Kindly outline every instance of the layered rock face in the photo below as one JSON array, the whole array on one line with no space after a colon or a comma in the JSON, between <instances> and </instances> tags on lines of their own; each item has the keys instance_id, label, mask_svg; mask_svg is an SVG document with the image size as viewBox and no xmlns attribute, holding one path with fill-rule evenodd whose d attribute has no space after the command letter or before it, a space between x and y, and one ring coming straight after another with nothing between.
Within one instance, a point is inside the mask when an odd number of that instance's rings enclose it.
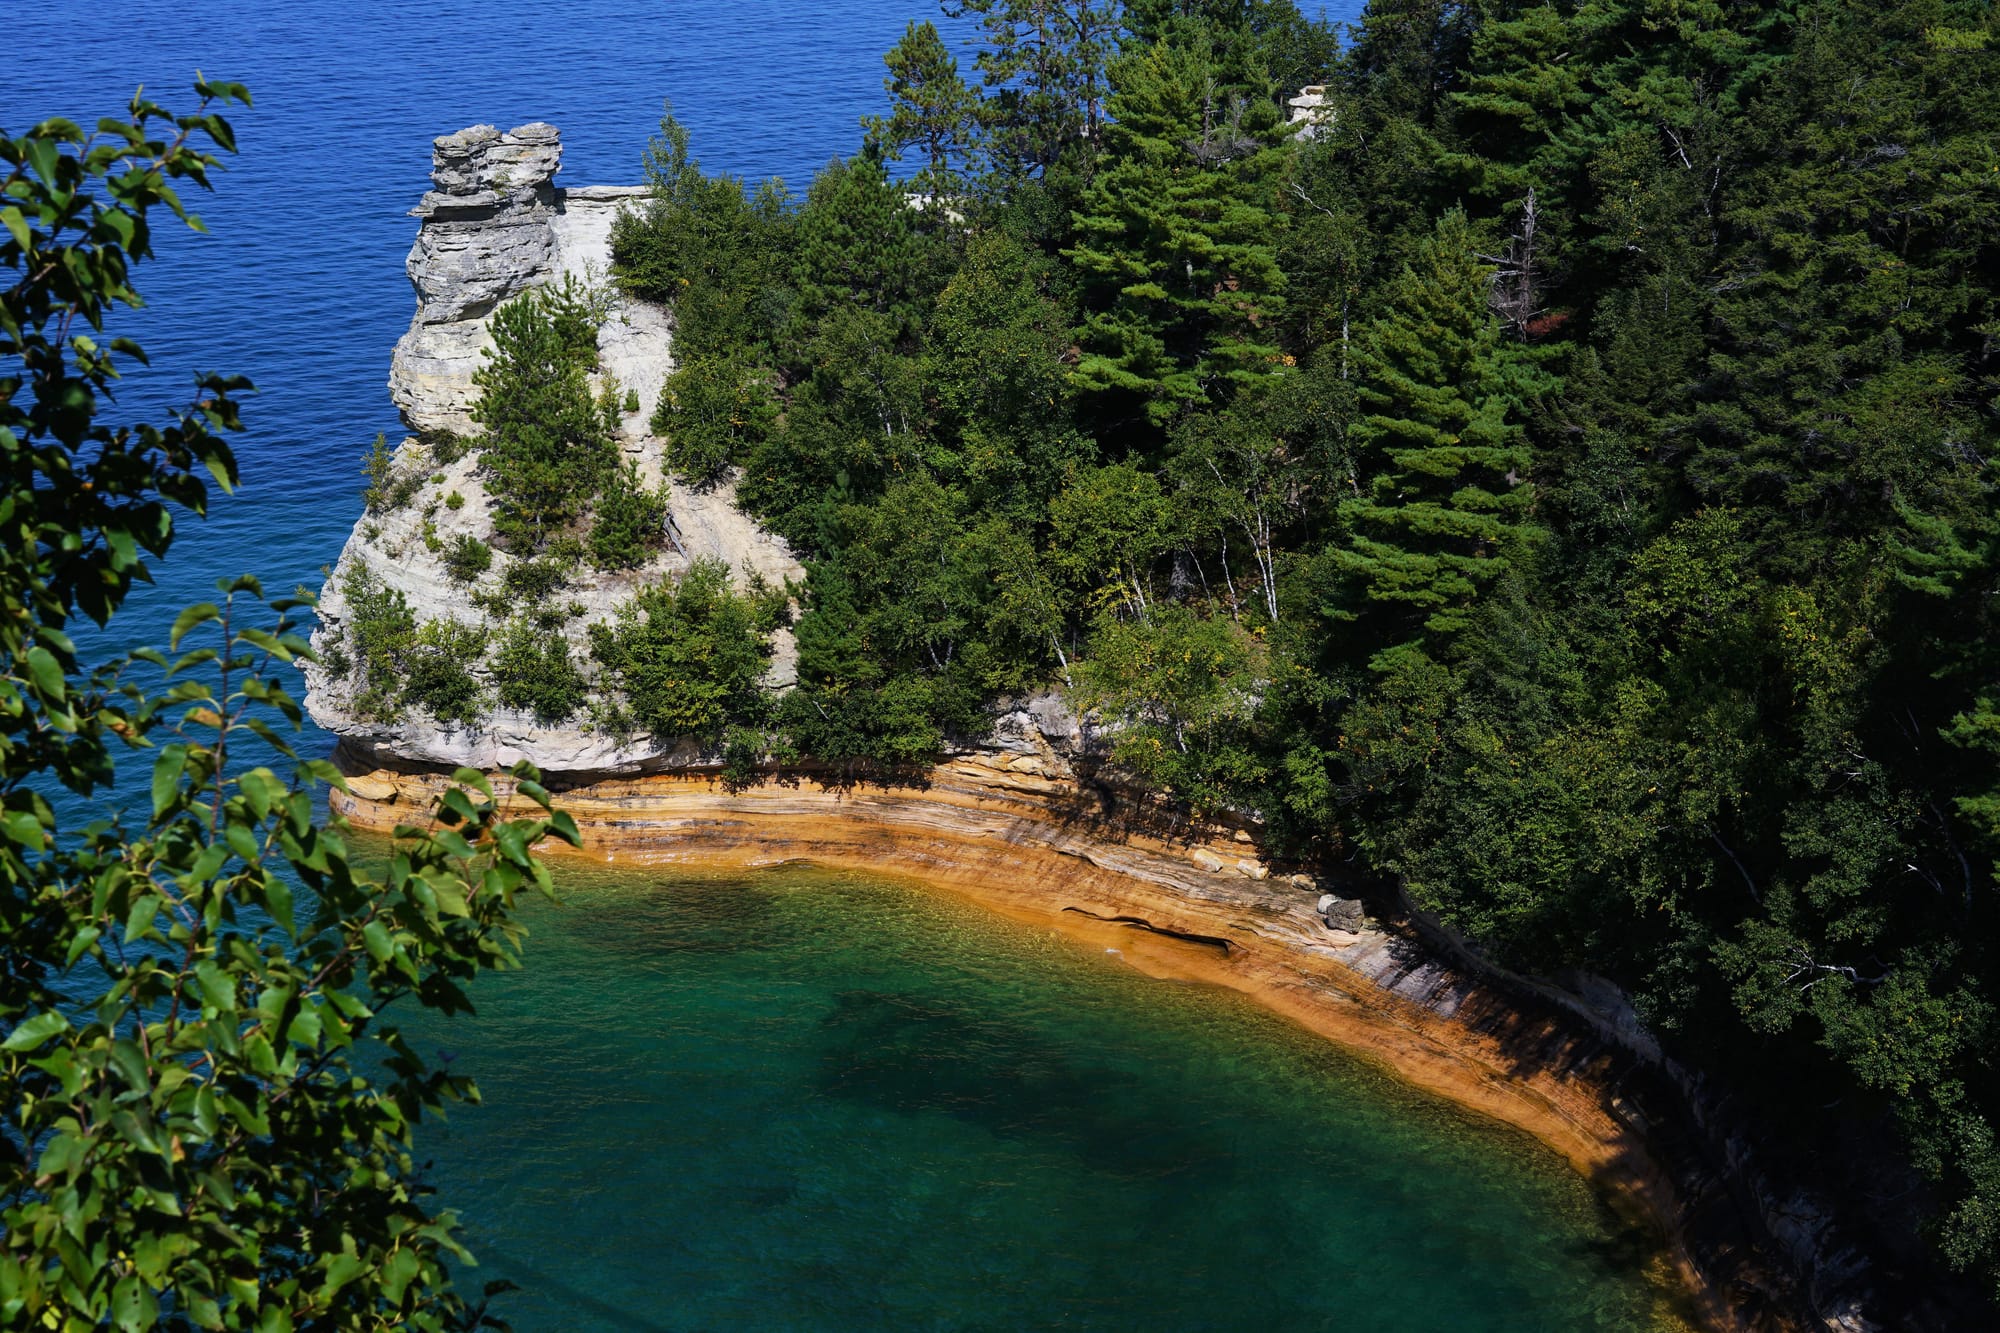
<instances>
[{"instance_id":1,"label":"layered rock face","mask_svg":"<svg viewBox=\"0 0 2000 1333\"><path fill-rule=\"evenodd\" d=\"M646 193L645 187L591 187L565 191L552 183L561 161L560 131L539 121L504 133L491 126L474 126L433 141L433 187L410 213L423 221L405 266L417 296L418 310L391 357L390 396L412 430L476 434L470 411L477 394L472 378L491 342L487 321L496 306L531 286L566 276L601 281L609 270L609 232L615 213ZM649 416L667 368L670 320L659 308L617 301L600 350L621 385L639 389L643 409Z\"/></svg>"},{"instance_id":2,"label":"layered rock face","mask_svg":"<svg viewBox=\"0 0 2000 1333\"><path fill-rule=\"evenodd\" d=\"M505 134L490 126L474 126L433 141L433 187L410 213L423 221L405 266L419 300L413 323L394 350L390 394L411 428L470 434L471 377L489 340L484 319L501 301L551 274L556 250L553 220L557 204L553 178L561 166L560 132L535 122Z\"/></svg>"},{"instance_id":3,"label":"layered rock face","mask_svg":"<svg viewBox=\"0 0 2000 1333\"><path fill-rule=\"evenodd\" d=\"M606 313L599 328L597 384L635 395L638 408L621 416L618 441L646 485L668 491L671 543L637 569L613 572L579 569L555 596L570 618L558 629L579 665L590 674L589 627L608 620L644 585L678 574L694 559L718 558L741 578L755 574L777 587L804 574L786 545L737 508L731 484L696 493L664 476L664 444L648 427L672 361L672 319L667 309L620 294L609 285L611 229L618 213L644 200L645 186L556 187L562 144L557 128L536 122L505 133L478 125L434 141L432 186L411 214L422 221L407 262L418 310L392 356L389 393L412 431L477 440L475 373L492 343L489 321L497 306L533 286L572 279L593 289ZM351 646L354 611L348 591L357 573L404 597L418 625L452 620L498 632L476 600L497 593L516 558L495 550L491 568L467 584L453 581L444 558L459 537L492 540L493 516L476 447L448 459L424 439L411 438L395 452L395 472L411 490L406 501L357 523L321 596L315 645L336 663ZM320 726L339 735L352 752L382 762L502 769L524 758L556 774L629 774L702 762L700 750L673 737L612 736L580 716L552 727L493 703L476 725L440 721L412 708L386 719L365 706L353 674L309 667L307 707ZM769 684L789 684L795 657L788 631L778 632ZM491 700L495 681L483 662L473 670Z\"/></svg>"}]
</instances>

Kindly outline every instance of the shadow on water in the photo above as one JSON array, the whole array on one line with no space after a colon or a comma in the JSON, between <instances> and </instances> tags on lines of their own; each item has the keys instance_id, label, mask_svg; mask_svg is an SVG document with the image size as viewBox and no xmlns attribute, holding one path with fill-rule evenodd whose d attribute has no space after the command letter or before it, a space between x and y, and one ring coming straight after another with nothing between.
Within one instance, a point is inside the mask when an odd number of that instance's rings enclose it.
<instances>
[{"instance_id":1,"label":"shadow on water","mask_svg":"<svg viewBox=\"0 0 2000 1333\"><path fill-rule=\"evenodd\" d=\"M573 895L566 885L563 930L604 959L645 959L691 955L728 955L770 952L784 947L783 890L763 881L664 880L648 886L651 899L641 911L600 911L596 898L605 885L594 875Z\"/></svg>"},{"instance_id":2,"label":"shadow on water","mask_svg":"<svg viewBox=\"0 0 2000 1333\"><path fill-rule=\"evenodd\" d=\"M978 1126L997 1137L1035 1140L1060 1147L1088 1171L1128 1179L1185 1182L1198 1175L1208 1186L1222 1183L1234 1171L1234 1156L1225 1142L1179 1125L1166 1134L1158 1114L1121 1113L1120 1106L1144 1102L1147 1091L1138 1075L1107 1065L1085 1064L1066 1057L1064 1049L1021 1026L936 997L846 990L823 1019L816 1085L823 1094L907 1115L939 1114Z\"/></svg>"},{"instance_id":3,"label":"shadow on water","mask_svg":"<svg viewBox=\"0 0 2000 1333\"><path fill-rule=\"evenodd\" d=\"M1633 1191L1639 1181L1671 1180L1677 1214L1671 1224L1712 1290L1727 1293L1737 1315L1756 1327L1793 1325L1800 1316L1775 1265L1778 1248L1744 1179L1730 1164L1717 1134L1701 1129L1686 1096L1661 1069L1598 1033L1547 995L1522 980L1495 972L1461 994L1453 1018L1498 1047L1510 1077L1522 1080L1541 1075L1600 1090L1600 1107L1634 1134L1622 1150L1590 1176L1599 1225L1594 1235L1574 1237L1564 1244L1569 1253L1610 1269L1641 1272L1664 1262L1658 1217L1642 1218ZM1661 1313L1695 1328L1701 1321L1694 1295L1673 1278L1657 1294ZM1450 952L1449 944L1410 937L1391 946L1410 972Z\"/></svg>"},{"instance_id":4,"label":"shadow on water","mask_svg":"<svg viewBox=\"0 0 2000 1333\"><path fill-rule=\"evenodd\" d=\"M643 1333L670 1333L674 1326L607 1301L550 1271L490 1247L482 1247L482 1258L522 1289L534 1292L540 1300L558 1306L573 1316L594 1318L613 1328L639 1330ZM507 1296L503 1292L493 1303L496 1314L505 1318ZM465 1282L467 1288L478 1286L477 1280Z\"/></svg>"}]
</instances>

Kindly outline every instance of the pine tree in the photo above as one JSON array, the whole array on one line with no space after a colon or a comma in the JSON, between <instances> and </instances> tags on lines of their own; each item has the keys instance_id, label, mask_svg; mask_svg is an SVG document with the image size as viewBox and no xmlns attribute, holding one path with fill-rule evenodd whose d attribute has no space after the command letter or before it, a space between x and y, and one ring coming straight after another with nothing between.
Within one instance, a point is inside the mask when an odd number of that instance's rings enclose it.
<instances>
[{"instance_id":1,"label":"pine tree","mask_svg":"<svg viewBox=\"0 0 2000 1333\"><path fill-rule=\"evenodd\" d=\"M889 181L879 161L865 154L845 162L833 162L816 178L797 218L792 280L799 296L794 315L808 328L791 330L794 338L835 310L857 306L892 317L899 329L916 328L941 284L939 242L921 229L900 190Z\"/></svg>"},{"instance_id":2,"label":"pine tree","mask_svg":"<svg viewBox=\"0 0 2000 1333\"><path fill-rule=\"evenodd\" d=\"M1273 325L1283 306L1276 245L1278 219L1270 205L1285 132L1268 89L1224 85L1205 31L1198 31L1134 51L1113 66L1106 162L1090 184L1075 219L1081 242L1066 253L1084 278L1091 308L1078 335L1084 351L1074 374L1079 389L1136 396L1147 419L1160 425L1189 405L1213 401L1226 384L1255 383L1274 373L1281 363Z\"/></svg>"},{"instance_id":3,"label":"pine tree","mask_svg":"<svg viewBox=\"0 0 2000 1333\"><path fill-rule=\"evenodd\" d=\"M484 428L483 455L491 492L499 503L495 528L519 554L534 551L584 512L616 465L618 455L603 414L591 396L587 376L596 361L596 316L581 291L567 282L561 287L534 287L498 309L490 322L495 343L472 378L483 392L471 415Z\"/></svg>"},{"instance_id":4,"label":"pine tree","mask_svg":"<svg viewBox=\"0 0 2000 1333\"><path fill-rule=\"evenodd\" d=\"M1422 626L1435 634L1463 628L1470 603L1501 571L1528 531L1520 519L1530 495L1523 481L1530 458L1520 427L1508 419L1513 400L1498 326L1488 306L1489 268L1476 257L1471 229L1462 211L1447 213L1385 295L1384 313L1365 331L1355 357L1365 415L1351 431L1361 467L1373 475L1341 511L1353 532L1340 564L1363 583L1368 600L1402 605L1424 616Z\"/></svg>"},{"instance_id":5,"label":"pine tree","mask_svg":"<svg viewBox=\"0 0 2000 1333\"><path fill-rule=\"evenodd\" d=\"M986 33L986 46L976 61L993 93L987 104L994 158L1003 177L1042 177L1079 155L1086 160L1098 145L1105 121L1106 67L1116 48L1121 28L1121 6L1113 0L960 0L946 12L955 18L977 15Z\"/></svg>"},{"instance_id":6,"label":"pine tree","mask_svg":"<svg viewBox=\"0 0 2000 1333\"><path fill-rule=\"evenodd\" d=\"M924 164L910 181L919 193L932 198L950 198L960 192L978 131L980 96L959 75L957 63L931 22L910 23L902 40L883 57L890 75L883 83L892 100L891 115L867 118L864 122L871 143L878 146L887 160L900 161L907 150L920 150Z\"/></svg>"}]
</instances>

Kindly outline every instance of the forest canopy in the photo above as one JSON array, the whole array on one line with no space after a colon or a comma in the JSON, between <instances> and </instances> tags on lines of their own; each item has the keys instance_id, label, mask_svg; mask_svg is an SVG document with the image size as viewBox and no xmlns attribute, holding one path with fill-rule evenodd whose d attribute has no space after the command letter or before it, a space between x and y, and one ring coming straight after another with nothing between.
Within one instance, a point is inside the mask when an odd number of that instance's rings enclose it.
<instances>
[{"instance_id":1,"label":"forest canopy","mask_svg":"<svg viewBox=\"0 0 2000 1333\"><path fill-rule=\"evenodd\" d=\"M738 742L848 765L922 766L1001 694L1061 686L1121 722L1119 762L1196 809L1255 808L1283 853L1346 867L1455 925L1498 962L1551 975L1572 967L1615 980L1677 1054L1743 1090L1835 1179L1895 1155L1918 1179L1878 1221L1919 1228L1949 1265L2000 1282L2000 1085L1993 1070L1995 855L2000 849L2000 683L1991 620L2000 568L1994 485L2000 118L1991 6L1969 0L1378 1L1346 43L1283 0L963 0L981 45L963 65L931 23L915 23L886 62L890 111L800 192L706 173L671 114L647 161L654 199L615 234L617 281L676 310L676 364L655 420L686 483L738 477L740 499L806 557L797 688L758 709L733 705Z\"/></svg>"}]
</instances>

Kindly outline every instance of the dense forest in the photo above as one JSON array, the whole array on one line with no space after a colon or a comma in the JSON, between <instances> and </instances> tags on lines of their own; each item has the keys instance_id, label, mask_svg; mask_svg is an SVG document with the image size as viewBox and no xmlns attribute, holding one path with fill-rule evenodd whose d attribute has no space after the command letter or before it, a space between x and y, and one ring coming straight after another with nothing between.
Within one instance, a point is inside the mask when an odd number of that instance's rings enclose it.
<instances>
[{"instance_id":1,"label":"dense forest","mask_svg":"<svg viewBox=\"0 0 2000 1333\"><path fill-rule=\"evenodd\" d=\"M862 775L921 770L954 738L982 734L995 698L1057 686L1104 725L1117 767L1193 811L1257 810L1276 850L1412 901L1509 968L1610 977L1675 1053L1745 1094L1823 1180L1989 1288L2000 1281L1994 926L2000 811L2000 661L1991 632L2000 556L1993 464L2000 346L2000 82L1991 5L1970 0L1378 0L1347 40L1281 0L961 0L955 30L981 39L964 69L933 23L916 22L886 59L888 108L800 193L705 172L671 112L645 161L654 198L615 231L615 281L674 310L676 363L654 423L684 484L723 482L802 555L796 688L760 690L764 637L786 615L779 589L736 589L717 567L650 591L592 637L598 722L710 737L740 774L800 757ZM614 567L659 535L660 501L615 464L616 390L591 401L586 293L548 291L503 310L482 410L514 594L583 560ZM586 708L585 676L528 618L505 631L511 704L560 718ZM362 653L409 692L463 653L400 622L408 653Z\"/></svg>"},{"instance_id":2,"label":"dense forest","mask_svg":"<svg viewBox=\"0 0 2000 1333\"><path fill-rule=\"evenodd\" d=\"M2000 1280L2000 1081L1993 1066L1995 853L2000 847L1995 375L2000 369L2000 79L1983 2L1377 0L1346 44L1284 0L966 0L984 42L967 70L926 22L887 55L889 111L800 195L705 172L671 116L647 159L656 201L616 234L617 279L676 310L678 359L657 422L686 481L740 472L740 498L806 556L798 688L779 699L737 696L734 745L846 764L920 765L1000 694L1060 684L1116 728L1116 762L1197 808L1254 807L1284 850L1398 885L1504 964L1548 973L1576 966L1617 980L1674 1048L1747 1088L1817 1151L1898 1127L1938 1252L1954 1266Z\"/></svg>"}]
</instances>

